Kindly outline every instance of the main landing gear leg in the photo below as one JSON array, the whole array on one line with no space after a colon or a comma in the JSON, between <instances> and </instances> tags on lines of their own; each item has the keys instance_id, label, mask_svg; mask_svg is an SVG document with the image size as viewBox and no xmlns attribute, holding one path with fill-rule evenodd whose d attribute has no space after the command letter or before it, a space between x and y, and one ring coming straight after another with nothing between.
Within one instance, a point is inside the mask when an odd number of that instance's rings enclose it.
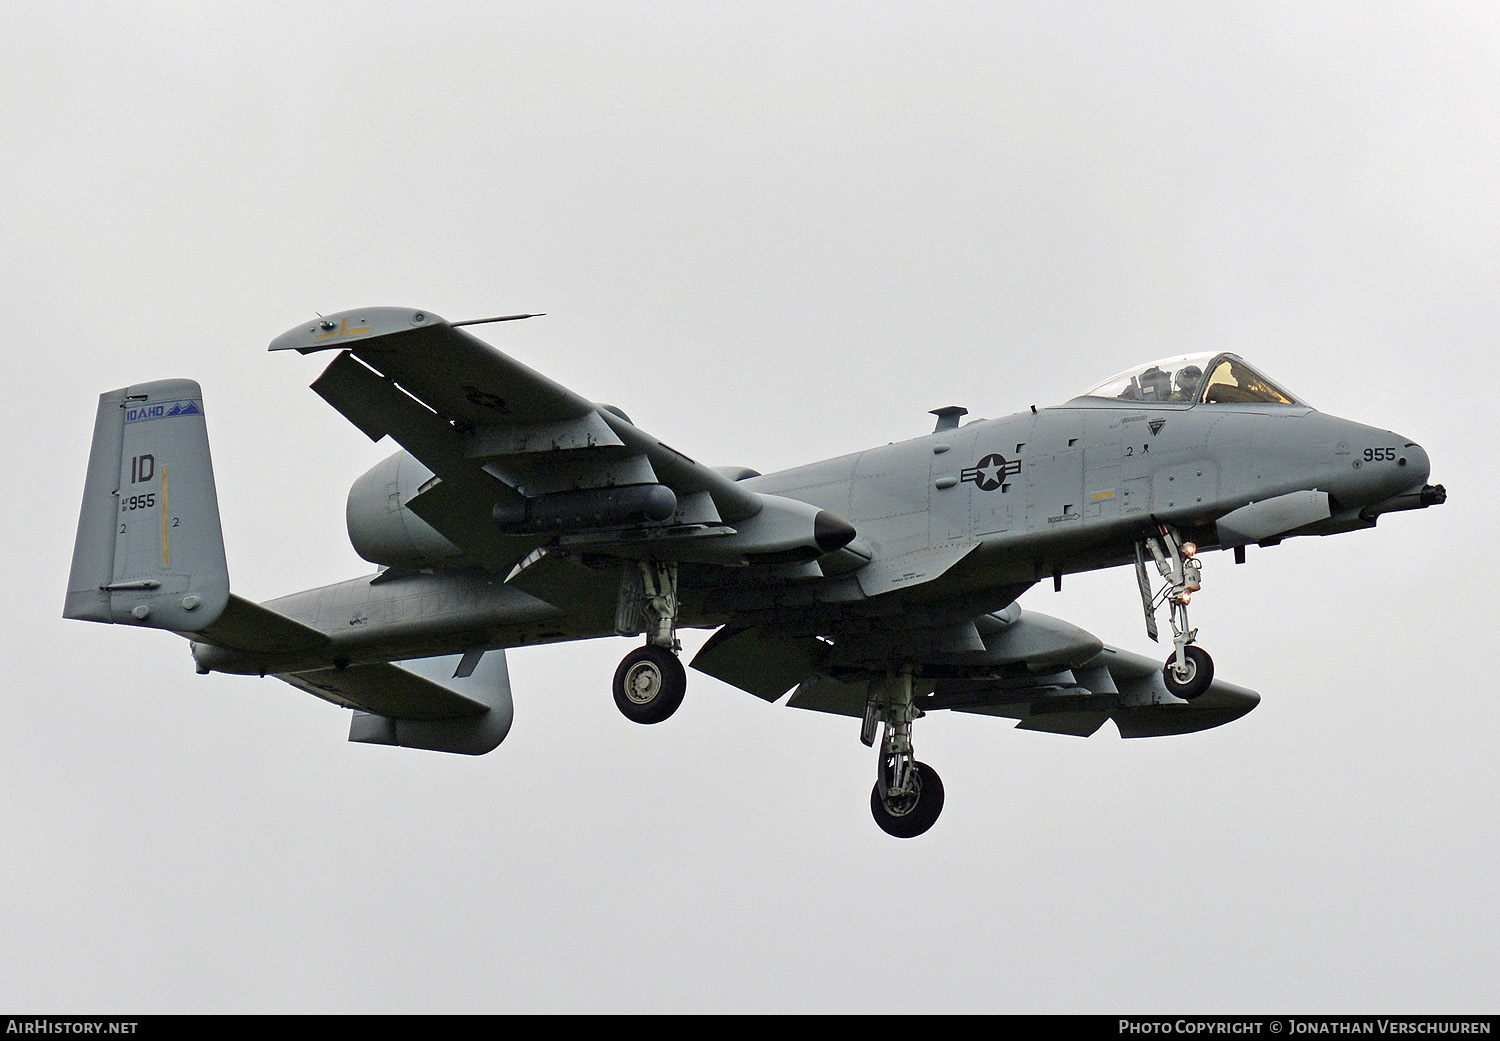
<instances>
[{"instance_id":1,"label":"main landing gear leg","mask_svg":"<svg viewBox=\"0 0 1500 1041\"><path fill-rule=\"evenodd\" d=\"M1174 651L1163 667L1163 678L1168 691L1175 696L1187 700L1194 700L1208 689L1213 679L1213 663L1210 655L1195 643L1197 634L1188 621L1188 606L1192 593L1201 589L1201 563L1196 558L1196 545L1182 540L1180 532L1164 524L1157 524L1158 534L1136 544L1137 570L1148 634L1153 641L1158 639L1155 611L1163 602L1169 606L1169 621L1172 627ZM1158 572L1165 581L1163 588L1153 597L1145 563L1147 552L1154 559Z\"/></svg>"},{"instance_id":2,"label":"main landing gear leg","mask_svg":"<svg viewBox=\"0 0 1500 1041\"><path fill-rule=\"evenodd\" d=\"M647 644L624 656L614 676L613 695L618 708L629 719L640 724L654 724L669 718L682 703L686 687L685 670L678 655L680 644L675 635L678 604L676 563L641 560L639 568L642 587L641 608L646 620Z\"/></svg>"},{"instance_id":3,"label":"main landing gear leg","mask_svg":"<svg viewBox=\"0 0 1500 1041\"><path fill-rule=\"evenodd\" d=\"M877 725L884 724L878 760L878 778L871 795L871 809L876 823L891 836L906 838L922 835L933 826L944 804L944 792L941 780L932 768L914 759L911 738L912 722L923 714L913 702L911 668L907 667L882 681L873 679L860 739L868 746L873 746Z\"/></svg>"}]
</instances>

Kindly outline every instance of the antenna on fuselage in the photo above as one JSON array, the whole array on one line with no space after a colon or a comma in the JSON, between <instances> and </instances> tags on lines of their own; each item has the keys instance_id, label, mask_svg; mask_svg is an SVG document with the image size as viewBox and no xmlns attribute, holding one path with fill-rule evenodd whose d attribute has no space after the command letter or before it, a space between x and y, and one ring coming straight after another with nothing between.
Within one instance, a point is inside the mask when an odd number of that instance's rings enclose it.
<instances>
[{"instance_id":1,"label":"antenna on fuselage","mask_svg":"<svg viewBox=\"0 0 1500 1041\"><path fill-rule=\"evenodd\" d=\"M961 417L968 414L968 410L963 407L949 405L929 412L938 418L933 433L958 428Z\"/></svg>"}]
</instances>

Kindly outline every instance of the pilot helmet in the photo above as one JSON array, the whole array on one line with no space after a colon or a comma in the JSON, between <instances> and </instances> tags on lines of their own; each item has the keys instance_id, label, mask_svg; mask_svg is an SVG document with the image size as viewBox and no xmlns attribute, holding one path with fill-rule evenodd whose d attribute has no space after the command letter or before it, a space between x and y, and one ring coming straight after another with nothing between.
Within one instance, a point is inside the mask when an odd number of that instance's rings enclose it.
<instances>
[{"instance_id":1,"label":"pilot helmet","mask_svg":"<svg viewBox=\"0 0 1500 1041\"><path fill-rule=\"evenodd\" d=\"M1202 369L1194 364L1187 364L1175 374L1175 384L1181 392L1190 392L1195 389L1202 376Z\"/></svg>"}]
</instances>

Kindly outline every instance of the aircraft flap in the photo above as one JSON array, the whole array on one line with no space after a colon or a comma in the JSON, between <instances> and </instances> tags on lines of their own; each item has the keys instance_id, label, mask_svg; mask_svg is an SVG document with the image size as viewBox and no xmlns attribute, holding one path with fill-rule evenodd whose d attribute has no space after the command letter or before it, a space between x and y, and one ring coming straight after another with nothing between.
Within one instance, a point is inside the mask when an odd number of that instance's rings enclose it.
<instances>
[{"instance_id":1,"label":"aircraft flap","mask_svg":"<svg viewBox=\"0 0 1500 1041\"><path fill-rule=\"evenodd\" d=\"M346 352L333 361L311 388L373 440L389 435L440 479L430 489L406 504L439 534L489 570L501 573L532 549L534 540L509 539L496 532L490 518L495 501L518 498L517 493L484 472L479 463L467 456L462 436L453 426Z\"/></svg>"},{"instance_id":2,"label":"aircraft flap","mask_svg":"<svg viewBox=\"0 0 1500 1041\"><path fill-rule=\"evenodd\" d=\"M720 628L700 650L691 663L693 668L768 701L775 701L794 686L815 673L828 654L829 646L817 637L782 637L770 635L753 628L736 629Z\"/></svg>"},{"instance_id":3,"label":"aircraft flap","mask_svg":"<svg viewBox=\"0 0 1500 1041\"><path fill-rule=\"evenodd\" d=\"M869 692L869 681L865 679L840 680L827 676L820 675L801 682L787 703L791 707L859 718L864 715Z\"/></svg>"},{"instance_id":4,"label":"aircraft flap","mask_svg":"<svg viewBox=\"0 0 1500 1041\"><path fill-rule=\"evenodd\" d=\"M1066 711L1030 713L1016 725L1016 729L1084 737L1092 736L1109 718L1109 713L1101 710L1084 710L1076 711Z\"/></svg>"}]
</instances>

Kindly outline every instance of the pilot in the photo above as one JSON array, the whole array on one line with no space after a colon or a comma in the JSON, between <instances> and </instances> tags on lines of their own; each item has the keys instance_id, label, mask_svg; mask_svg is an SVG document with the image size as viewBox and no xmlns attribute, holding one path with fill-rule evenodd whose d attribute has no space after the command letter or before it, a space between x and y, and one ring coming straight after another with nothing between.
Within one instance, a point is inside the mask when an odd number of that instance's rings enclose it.
<instances>
[{"instance_id":1,"label":"pilot","mask_svg":"<svg viewBox=\"0 0 1500 1041\"><path fill-rule=\"evenodd\" d=\"M1190 403L1194 400L1194 396L1202 376L1202 371L1198 366L1190 364L1179 370L1175 375L1176 390L1168 400L1173 402Z\"/></svg>"}]
</instances>

